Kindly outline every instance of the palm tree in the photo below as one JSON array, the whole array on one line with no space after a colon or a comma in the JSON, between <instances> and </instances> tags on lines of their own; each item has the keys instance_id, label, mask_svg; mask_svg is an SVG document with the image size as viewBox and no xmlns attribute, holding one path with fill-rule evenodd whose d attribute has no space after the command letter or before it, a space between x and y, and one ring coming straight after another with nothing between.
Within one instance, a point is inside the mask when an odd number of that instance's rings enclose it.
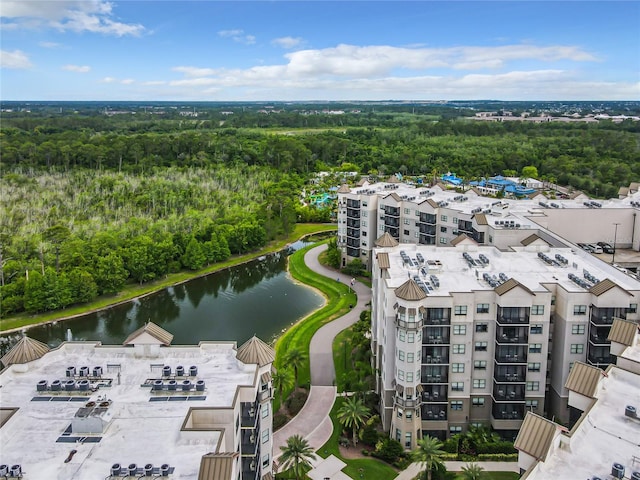
<instances>
[{"instance_id":1,"label":"palm tree","mask_svg":"<svg viewBox=\"0 0 640 480\"><path fill-rule=\"evenodd\" d=\"M284 358L284 363L294 369L295 388L297 391L298 385L298 369L303 365L306 360L306 356L301 350L294 348L287 352Z\"/></svg>"},{"instance_id":2,"label":"palm tree","mask_svg":"<svg viewBox=\"0 0 640 480\"><path fill-rule=\"evenodd\" d=\"M352 429L353 441L354 447L357 443L357 434L358 430L366 421L370 417L370 412L369 408L365 406L362 400L356 397L348 397L337 412L337 418L343 426Z\"/></svg>"},{"instance_id":3,"label":"palm tree","mask_svg":"<svg viewBox=\"0 0 640 480\"><path fill-rule=\"evenodd\" d=\"M481 480L487 477L484 472L484 468L479 465L475 463L471 463L462 468L461 476L465 480Z\"/></svg>"},{"instance_id":4,"label":"palm tree","mask_svg":"<svg viewBox=\"0 0 640 480\"><path fill-rule=\"evenodd\" d=\"M311 466L311 461L315 460L316 456L306 439L301 436L296 434L288 438L286 446L280 446L282 453L280 459L280 464L284 470L290 469L295 476L296 480L299 480Z\"/></svg>"},{"instance_id":5,"label":"palm tree","mask_svg":"<svg viewBox=\"0 0 640 480\"><path fill-rule=\"evenodd\" d=\"M293 385L293 377L291 371L287 369L281 369L272 374L272 382L273 386L278 393L280 398L280 405L283 406L283 397L284 391L290 389Z\"/></svg>"},{"instance_id":6,"label":"palm tree","mask_svg":"<svg viewBox=\"0 0 640 480\"><path fill-rule=\"evenodd\" d=\"M418 448L410 453L413 461L423 464L422 466L426 468L427 480L432 480L432 471L434 467L440 468L444 466L443 461L439 457L445 453L441 448L443 445L436 437L426 436L417 442Z\"/></svg>"}]
</instances>

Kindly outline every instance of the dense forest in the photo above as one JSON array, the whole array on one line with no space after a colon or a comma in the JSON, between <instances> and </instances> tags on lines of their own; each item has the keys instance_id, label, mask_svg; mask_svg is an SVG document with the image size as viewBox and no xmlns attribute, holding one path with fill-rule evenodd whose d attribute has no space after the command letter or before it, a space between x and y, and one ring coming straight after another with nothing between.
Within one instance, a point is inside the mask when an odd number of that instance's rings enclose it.
<instances>
[{"instance_id":1,"label":"dense forest","mask_svg":"<svg viewBox=\"0 0 640 480\"><path fill-rule=\"evenodd\" d=\"M213 111L196 119L169 111L167 116L138 111L134 114L106 115L96 108L88 113L12 112L3 116L0 138L2 145L0 163L0 317L20 312L53 310L118 292L128 282L146 282L183 269L198 269L238 253L248 252L291 230L296 221L327 221L329 212L303 207L298 198L312 172L335 169L355 169L363 174L384 175L395 173L424 176L451 171L469 180L535 165L541 177L602 197L616 196L618 187L640 179L639 122L564 123L484 122L453 118L464 109L422 108L379 108L331 114L301 112Z\"/></svg>"}]
</instances>

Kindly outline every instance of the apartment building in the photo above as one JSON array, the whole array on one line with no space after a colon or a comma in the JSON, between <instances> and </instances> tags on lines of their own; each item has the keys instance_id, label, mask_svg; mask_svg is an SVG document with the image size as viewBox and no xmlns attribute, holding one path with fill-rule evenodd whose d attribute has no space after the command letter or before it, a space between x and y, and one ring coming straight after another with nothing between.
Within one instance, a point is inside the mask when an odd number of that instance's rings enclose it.
<instances>
[{"instance_id":1,"label":"apartment building","mask_svg":"<svg viewBox=\"0 0 640 480\"><path fill-rule=\"evenodd\" d=\"M578 249L566 247L550 235L532 234L506 249L481 244L469 236L460 234L446 246L400 243L386 230L375 244L371 258L372 284L372 350L377 379L376 390L381 399L381 416L384 428L407 448L415 448L416 440L427 434L443 438L465 430L471 425L489 425L507 438L515 438L527 411L569 419L568 391L565 385L571 366L577 361L600 367L610 363L608 336L614 317L637 322L640 284L636 279Z\"/></svg>"},{"instance_id":2,"label":"apartment building","mask_svg":"<svg viewBox=\"0 0 640 480\"><path fill-rule=\"evenodd\" d=\"M0 408L0 477L61 478L66 479L168 477L172 479L226 480L272 480L272 400L271 368L275 355L273 349L255 337L238 348L233 342L203 342L195 346L171 346L172 335L153 323L148 323L129 337L122 346L109 346L96 342L66 342L52 350L38 341L25 337L1 359L5 367L0 373L2 404Z\"/></svg>"},{"instance_id":3,"label":"apartment building","mask_svg":"<svg viewBox=\"0 0 640 480\"><path fill-rule=\"evenodd\" d=\"M621 248L640 250L640 205L640 193L606 201L585 199L583 195L577 198L564 200L548 199L540 193L521 199L497 199L483 196L477 188L460 193L439 184L428 188L402 184L393 177L389 181L373 184L364 183L353 189L343 184L338 191L338 224L337 241L342 253L343 265L358 257L370 268L376 239L386 232L401 244L413 243L424 245L449 246L462 232L480 244L507 249L535 233L556 245L572 246L578 243L607 242Z\"/></svg>"}]
</instances>

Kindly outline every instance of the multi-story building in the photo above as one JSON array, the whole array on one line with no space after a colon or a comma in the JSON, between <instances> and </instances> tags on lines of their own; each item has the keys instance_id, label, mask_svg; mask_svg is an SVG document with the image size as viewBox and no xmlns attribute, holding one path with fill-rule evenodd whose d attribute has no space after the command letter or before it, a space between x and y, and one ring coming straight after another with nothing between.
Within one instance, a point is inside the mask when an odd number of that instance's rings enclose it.
<instances>
[{"instance_id":1,"label":"multi-story building","mask_svg":"<svg viewBox=\"0 0 640 480\"><path fill-rule=\"evenodd\" d=\"M376 239L386 232L401 244L412 243L426 245L449 246L462 232L480 244L507 249L536 233L554 244L572 246L578 242L585 243L607 242L621 248L640 250L640 205L640 192L623 198L601 201L589 200L584 194L565 200L548 199L539 193L524 199L496 199L483 196L477 188L460 193L439 184L429 188L398 183L393 176L389 182L363 185L353 189L343 184L338 191L338 227L337 240L342 252L343 265L358 257L370 268Z\"/></svg>"},{"instance_id":2,"label":"multi-story building","mask_svg":"<svg viewBox=\"0 0 640 480\"><path fill-rule=\"evenodd\" d=\"M527 411L569 419L568 393L565 384L572 363L580 361L603 367L610 362L607 337L614 317L637 321L640 284L638 280L578 249L569 248L549 235L532 234L507 249L482 245L466 235L460 235L445 247L397 242L389 231L377 240L372 257L372 350L377 379L376 391L381 396L381 416L384 427L407 448L414 448L416 440L426 433L442 438L467 429L469 425L489 425L506 437L514 438Z\"/></svg>"},{"instance_id":3,"label":"multi-story building","mask_svg":"<svg viewBox=\"0 0 640 480\"><path fill-rule=\"evenodd\" d=\"M0 373L2 404L0 408L0 477L59 478L66 479L168 477L174 479L225 480L272 479L272 398L271 369L275 354L273 349L255 337L238 348L231 342L202 342L196 346L170 346L173 336L153 323L149 323L131 335L122 346L108 346L95 342L66 342L54 350L26 336L1 359L5 367Z\"/></svg>"}]
</instances>

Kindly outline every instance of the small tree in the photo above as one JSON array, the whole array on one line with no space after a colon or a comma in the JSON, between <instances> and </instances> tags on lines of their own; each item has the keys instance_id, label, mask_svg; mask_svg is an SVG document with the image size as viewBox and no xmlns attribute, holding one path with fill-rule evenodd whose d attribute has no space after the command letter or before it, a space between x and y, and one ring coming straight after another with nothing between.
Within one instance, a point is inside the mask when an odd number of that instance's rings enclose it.
<instances>
[{"instance_id":1,"label":"small tree","mask_svg":"<svg viewBox=\"0 0 640 480\"><path fill-rule=\"evenodd\" d=\"M286 369L281 369L273 374L272 379L273 386L279 395L280 405L283 406L283 397L284 391L292 387L294 382L293 381L293 376L290 370Z\"/></svg>"},{"instance_id":2,"label":"small tree","mask_svg":"<svg viewBox=\"0 0 640 480\"><path fill-rule=\"evenodd\" d=\"M426 470L427 480L432 480L432 470L435 468L440 468L444 465L441 457L445 452L441 450L442 444L436 437L427 436L418 441L418 445L416 449L411 452L412 459L416 462L420 463Z\"/></svg>"},{"instance_id":3,"label":"small tree","mask_svg":"<svg viewBox=\"0 0 640 480\"><path fill-rule=\"evenodd\" d=\"M352 429L353 441L354 447L357 443L357 435L359 427L363 425L370 416L370 412L369 408L365 406L362 400L356 397L348 397L338 411L337 415L338 419L343 426Z\"/></svg>"},{"instance_id":4,"label":"small tree","mask_svg":"<svg viewBox=\"0 0 640 480\"><path fill-rule=\"evenodd\" d=\"M328 242L328 247L326 255L327 261L330 266L336 269L340 267L341 257L341 253L338 247L337 248L337 243L335 237Z\"/></svg>"},{"instance_id":5,"label":"small tree","mask_svg":"<svg viewBox=\"0 0 640 480\"><path fill-rule=\"evenodd\" d=\"M299 368L304 364L306 360L306 355L300 350L295 348L290 350L285 354L284 359L284 363L294 369L295 389L299 388L298 387L298 378Z\"/></svg>"},{"instance_id":6,"label":"small tree","mask_svg":"<svg viewBox=\"0 0 640 480\"><path fill-rule=\"evenodd\" d=\"M462 468L461 476L465 480L481 480L486 478L484 468L479 465L474 463L470 463L463 467Z\"/></svg>"},{"instance_id":7,"label":"small tree","mask_svg":"<svg viewBox=\"0 0 640 480\"><path fill-rule=\"evenodd\" d=\"M306 471L311 468L311 461L315 460L316 456L306 439L299 435L294 435L288 438L286 446L280 446L282 452L280 464L284 470L291 470L297 480L303 477Z\"/></svg>"}]
</instances>

